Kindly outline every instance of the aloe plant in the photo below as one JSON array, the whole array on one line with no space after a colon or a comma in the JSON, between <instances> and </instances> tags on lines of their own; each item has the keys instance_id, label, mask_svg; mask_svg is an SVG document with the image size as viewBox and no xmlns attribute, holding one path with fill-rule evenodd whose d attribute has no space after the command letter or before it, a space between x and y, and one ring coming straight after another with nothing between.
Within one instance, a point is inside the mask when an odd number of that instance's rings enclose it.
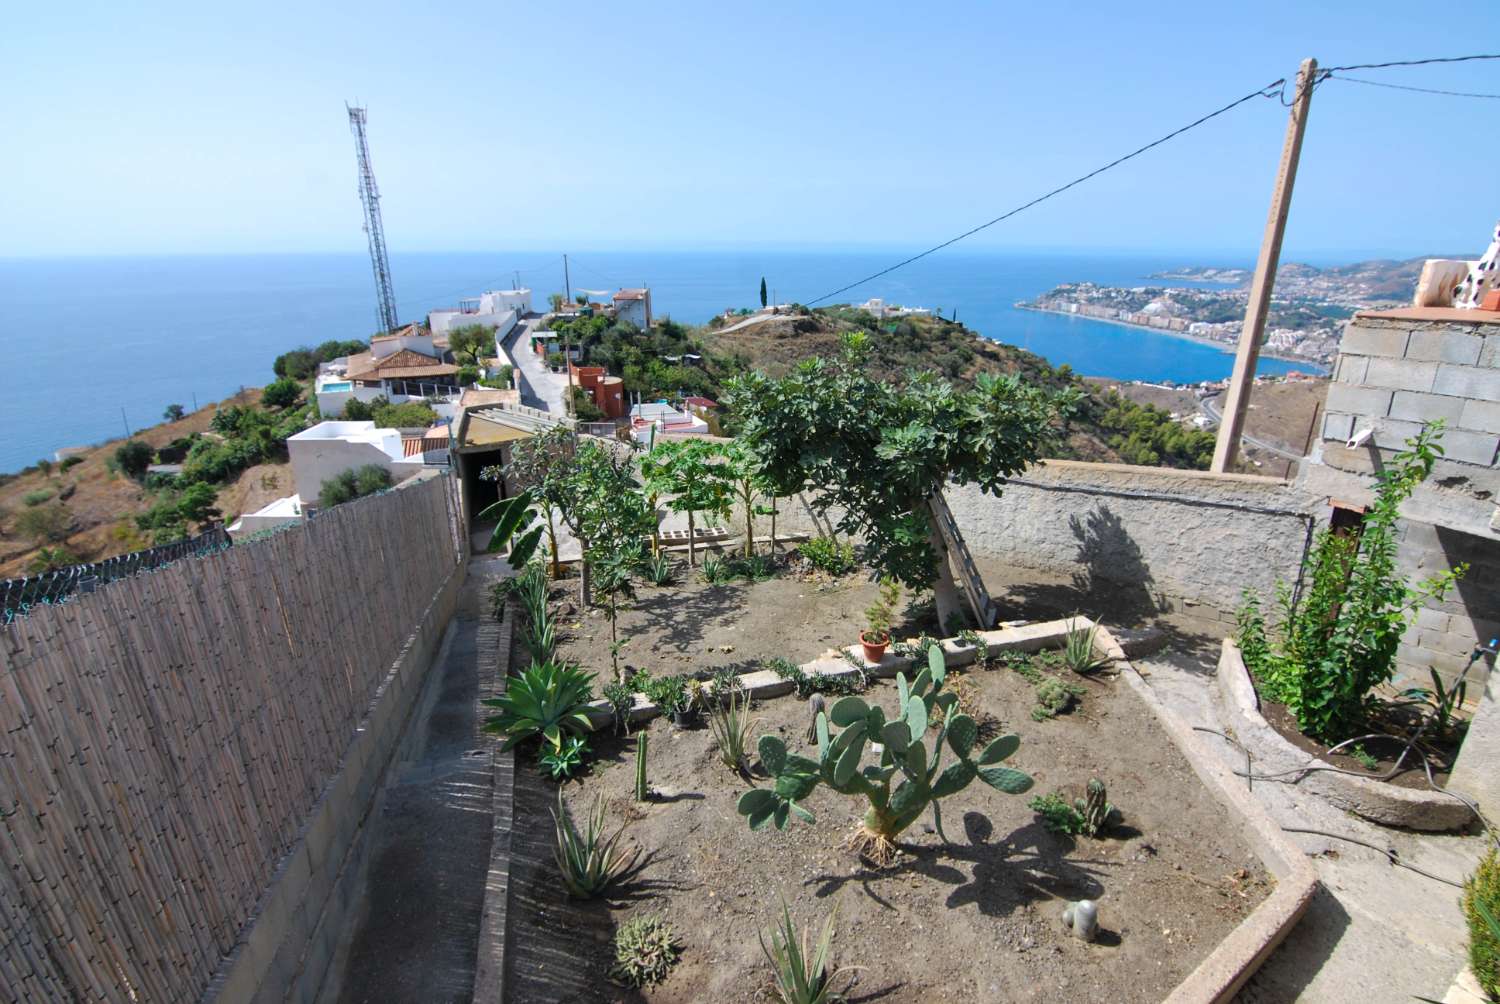
<instances>
[{"instance_id":1,"label":"aloe plant","mask_svg":"<svg viewBox=\"0 0 1500 1004\"><path fill-rule=\"evenodd\" d=\"M774 989L782 1004L829 1004L844 999L833 992L833 984L846 970L829 971L829 961L837 909L826 918L815 946L809 948L808 932L805 928L799 939L788 908L783 901L781 919L769 932L769 942L761 935L761 948L772 968Z\"/></svg>"},{"instance_id":2,"label":"aloe plant","mask_svg":"<svg viewBox=\"0 0 1500 1004\"><path fill-rule=\"evenodd\" d=\"M600 895L633 865L638 852L618 848L617 844L626 827L624 823L611 835L605 836L605 798L600 794L582 829L578 828L568 814L559 790L557 810L553 812L555 827L554 857L568 894L576 898L587 899Z\"/></svg>"},{"instance_id":3,"label":"aloe plant","mask_svg":"<svg viewBox=\"0 0 1500 1004\"><path fill-rule=\"evenodd\" d=\"M509 679L506 693L482 703L499 710L499 714L488 719L484 726L485 731L507 736L501 751L508 750L525 740L539 735L553 751L561 749L565 735L581 735L591 728L586 706L592 697L594 674L584 673L575 663L535 663L521 674Z\"/></svg>"},{"instance_id":4,"label":"aloe plant","mask_svg":"<svg viewBox=\"0 0 1500 1004\"><path fill-rule=\"evenodd\" d=\"M973 757L978 729L973 717L957 712L957 695L941 691L946 674L943 652L936 648L929 650L927 667L910 683L904 673L897 673L898 714L888 718L884 710L852 696L839 700L825 713L819 712L815 725L819 760L788 753L785 743L775 735L762 735L757 746L761 763L774 779L773 788L748 790L738 801L737 810L755 831L771 824L783 830L793 815L813 824L816 816L802 804L821 783L842 794L864 797L870 805L850 845L858 853L880 866L893 860L896 840L931 804L936 831L945 842L939 800L957 793L977 778L999 791L1019 795L1032 787L1032 777L1018 770L997 765L1019 749L1019 736L1000 736ZM861 766L867 742L878 741L884 745L877 764ZM941 763L945 743L957 759L944 770ZM928 728L937 728L937 735L928 742ZM830 735L830 725L840 728L836 735Z\"/></svg>"}]
</instances>

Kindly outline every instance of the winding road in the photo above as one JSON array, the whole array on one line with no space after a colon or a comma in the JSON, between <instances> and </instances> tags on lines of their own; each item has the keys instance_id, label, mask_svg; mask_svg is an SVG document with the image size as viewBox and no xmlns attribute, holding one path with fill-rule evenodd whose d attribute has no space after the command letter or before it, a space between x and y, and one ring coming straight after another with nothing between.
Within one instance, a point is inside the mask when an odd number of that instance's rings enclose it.
<instances>
[{"instance_id":1,"label":"winding road","mask_svg":"<svg viewBox=\"0 0 1500 1004\"><path fill-rule=\"evenodd\" d=\"M1241 440L1245 443L1252 445L1286 459L1294 461L1300 461L1304 458L1299 454L1291 451L1262 439L1242 433ZM1222 413L1214 406L1213 399L1203 398L1198 401L1199 408L1209 419L1215 427L1222 422Z\"/></svg>"}]
</instances>

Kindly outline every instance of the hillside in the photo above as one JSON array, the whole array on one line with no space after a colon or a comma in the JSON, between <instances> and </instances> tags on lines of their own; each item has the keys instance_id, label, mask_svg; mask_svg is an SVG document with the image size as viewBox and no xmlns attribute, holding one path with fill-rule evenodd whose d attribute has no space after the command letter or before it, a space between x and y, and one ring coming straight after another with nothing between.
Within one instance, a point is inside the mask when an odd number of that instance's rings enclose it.
<instances>
[{"instance_id":1,"label":"hillside","mask_svg":"<svg viewBox=\"0 0 1500 1004\"><path fill-rule=\"evenodd\" d=\"M146 514L157 502L160 494L114 469L112 459L123 438L95 445L79 455L82 460L34 465L17 474L0 476L0 578L29 574L41 548L37 538L20 527L27 510L45 510L58 513L59 524L48 547L62 547L78 561L92 561L150 546L150 535L138 526L134 517ZM255 509L286 493L291 481L290 464L270 463L253 466L219 488L214 505L227 516ZM250 388L224 401L208 405L175 421L165 422L136 432L131 438L159 450L179 440L208 432L215 410L237 405L247 407L260 404L261 390Z\"/></svg>"},{"instance_id":2,"label":"hillside","mask_svg":"<svg viewBox=\"0 0 1500 1004\"><path fill-rule=\"evenodd\" d=\"M1167 410L1135 402L1108 389L1083 380L1067 367L1055 367L1033 353L981 337L960 323L932 317L914 316L878 321L866 312L845 307L789 314L725 333L710 327L701 333L703 348L712 357L735 359L745 366L780 375L807 358L830 356L838 351L842 333L859 327L870 332L872 366L881 376L894 377L910 370L935 372L960 385L970 384L979 373L1014 373L1034 383L1055 388L1074 387L1083 397L1054 454L1060 458L1205 469L1212 455L1213 434L1172 420Z\"/></svg>"}]
</instances>

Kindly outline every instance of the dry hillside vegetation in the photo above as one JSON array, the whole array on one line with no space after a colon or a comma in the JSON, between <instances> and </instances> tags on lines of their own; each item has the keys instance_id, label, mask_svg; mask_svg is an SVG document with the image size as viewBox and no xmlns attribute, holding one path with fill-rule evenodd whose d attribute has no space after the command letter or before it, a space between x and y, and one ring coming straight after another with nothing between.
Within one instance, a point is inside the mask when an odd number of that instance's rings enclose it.
<instances>
[{"instance_id":1,"label":"dry hillside vegetation","mask_svg":"<svg viewBox=\"0 0 1500 1004\"><path fill-rule=\"evenodd\" d=\"M34 537L23 533L18 525L27 509L58 506L63 514L62 538L46 546L61 546L79 561L97 560L149 546L149 538L138 529L133 518L151 507L154 495L138 483L112 469L109 462L124 439L116 439L93 446L66 469L54 462L46 470L36 466L0 480L0 578L28 574L42 544ZM288 464L267 464L253 467L220 489L216 505L227 517L256 508L291 491L291 472ZM184 418L139 430L132 438L158 449L179 439L206 432L216 408L234 405L251 406L260 403L260 389L246 389L237 395L187 414Z\"/></svg>"}]
</instances>

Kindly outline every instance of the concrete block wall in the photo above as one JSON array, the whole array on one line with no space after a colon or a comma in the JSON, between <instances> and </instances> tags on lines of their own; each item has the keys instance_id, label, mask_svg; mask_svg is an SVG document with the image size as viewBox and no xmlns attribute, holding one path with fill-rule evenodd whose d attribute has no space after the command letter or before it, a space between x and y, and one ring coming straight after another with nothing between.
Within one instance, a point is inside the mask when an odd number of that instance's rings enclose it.
<instances>
[{"instance_id":1,"label":"concrete block wall","mask_svg":"<svg viewBox=\"0 0 1500 1004\"><path fill-rule=\"evenodd\" d=\"M1442 419L1447 426L1442 442L1449 463L1474 467L1469 476L1496 482L1485 474L1495 471L1500 445L1500 315L1477 313L1475 322L1423 320L1421 311L1395 311L1356 315L1345 330L1328 394L1321 438L1336 444L1346 443L1359 429L1370 428L1374 430L1372 445L1379 450L1396 450L1427 421ZM1367 474L1373 467L1370 459L1354 451L1330 453L1326 461L1334 466Z\"/></svg>"},{"instance_id":2,"label":"concrete block wall","mask_svg":"<svg viewBox=\"0 0 1500 1004\"><path fill-rule=\"evenodd\" d=\"M1418 308L1357 314L1346 327L1326 403L1321 442L1301 485L1311 496L1367 505L1373 496L1373 476L1422 424L1440 418L1446 426L1441 441L1445 456L1403 509L1398 559L1403 573L1419 579L1467 562L1470 571L1448 597L1421 610L1398 651L1398 672L1412 681L1427 683L1429 665L1448 679L1461 670L1474 646L1500 634L1500 429L1500 315L1486 312ZM1369 443L1349 449L1347 440L1366 427L1375 432ZM1488 663L1480 662L1470 675L1481 682L1488 674Z\"/></svg>"}]
</instances>

